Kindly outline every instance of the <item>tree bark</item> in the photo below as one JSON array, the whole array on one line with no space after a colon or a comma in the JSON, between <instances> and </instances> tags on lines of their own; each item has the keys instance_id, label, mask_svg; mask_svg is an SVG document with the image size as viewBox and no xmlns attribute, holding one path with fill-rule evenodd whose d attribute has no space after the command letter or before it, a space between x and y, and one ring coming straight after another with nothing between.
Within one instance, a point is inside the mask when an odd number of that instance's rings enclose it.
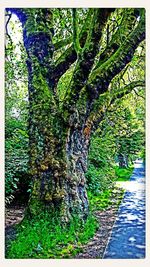
<instances>
[{"instance_id":1,"label":"tree bark","mask_svg":"<svg viewBox=\"0 0 150 267\"><path fill-rule=\"evenodd\" d=\"M64 129L58 131L58 134L54 134L56 125L52 126L53 132L50 137L50 133L43 138L49 138L48 142L43 142L43 146L40 151L32 150L39 141L34 139L30 141L32 159L30 167L34 181L33 182L33 189L29 203L28 210L31 215L38 215L41 211L46 209L50 212L57 212L63 221L67 222L70 217L76 215L84 219L87 217L89 208L86 190L85 173L87 169L87 159L89 143L89 136L81 126L76 128L69 126L64 127L63 122L56 126L60 129ZM32 134L35 136L35 129ZM36 136L39 140L39 135Z\"/></svg>"},{"instance_id":2,"label":"tree bark","mask_svg":"<svg viewBox=\"0 0 150 267\"><path fill-rule=\"evenodd\" d=\"M119 154L118 158L119 162L119 167L122 168L126 168L127 166L127 164L125 156L123 154Z\"/></svg>"}]
</instances>

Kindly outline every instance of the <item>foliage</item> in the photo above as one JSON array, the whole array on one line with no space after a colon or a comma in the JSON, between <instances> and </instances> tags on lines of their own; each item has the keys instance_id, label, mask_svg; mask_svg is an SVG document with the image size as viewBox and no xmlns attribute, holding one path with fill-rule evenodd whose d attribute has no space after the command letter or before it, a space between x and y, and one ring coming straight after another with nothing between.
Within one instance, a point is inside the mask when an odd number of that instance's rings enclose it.
<instances>
[{"instance_id":1,"label":"foliage","mask_svg":"<svg viewBox=\"0 0 150 267\"><path fill-rule=\"evenodd\" d=\"M114 159L115 153L114 155L115 149L114 151L115 147L111 137L110 139L108 135L109 134L104 135L100 135L99 131L92 137L91 142L91 144L89 153L88 164L88 169L86 173L87 182L88 188L91 191L95 194L98 194L103 191L109 188L111 185L114 179L115 175L113 167L115 163Z\"/></svg>"},{"instance_id":2,"label":"foliage","mask_svg":"<svg viewBox=\"0 0 150 267\"><path fill-rule=\"evenodd\" d=\"M114 174L113 168L108 167L103 167L102 169L98 168L94 168L96 167L94 165L90 165L86 174L88 188L95 194L97 195L98 194L111 186L113 180Z\"/></svg>"},{"instance_id":3,"label":"foliage","mask_svg":"<svg viewBox=\"0 0 150 267\"><path fill-rule=\"evenodd\" d=\"M22 42L20 39L15 37L16 34L22 36L21 27L17 20L12 21L10 18L9 26L9 30L7 27L7 33L5 55L6 59L5 64L5 71L6 75L5 86L5 104L6 108L5 113L5 139L6 137L5 148L5 188L6 204L10 203L18 192L23 187L27 189L29 184L28 165L28 147L29 139L27 130L28 108L27 76L27 70L25 64L24 64L26 56L25 50ZM13 33L10 38L10 32Z\"/></svg>"},{"instance_id":4,"label":"foliage","mask_svg":"<svg viewBox=\"0 0 150 267\"><path fill-rule=\"evenodd\" d=\"M119 100L110 108L107 114L107 123L105 127L107 127L107 129L114 137L116 145L116 156L123 155L127 160L127 166L131 163L138 157L138 153L144 149L145 145L144 126L145 126L144 121L144 101L142 98L137 100L137 96L133 93L128 96L125 96L121 101ZM143 119L141 121L141 117L142 115ZM107 126L108 123L108 128Z\"/></svg>"},{"instance_id":5,"label":"foliage","mask_svg":"<svg viewBox=\"0 0 150 267\"><path fill-rule=\"evenodd\" d=\"M36 221L30 220L26 220L18 227L16 240L11 242L11 244L8 244L8 250L6 258L14 258L18 259L23 258L36 258L34 259L43 258L47 259L52 258L59 258L57 259L66 258L71 258L75 256L78 252L82 250L82 244L86 243L90 238L92 238L98 226L96 219L90 214L88 218L85 223L80 221L80 223L76 217L68 226L62 226L59 221L55 218L50 219L49 215L43 214L43 217L41 213L41 217Z\"/></svg>"},{"instance_id":6,"label":"foliage","mask_svg":"<svg viewBox=\"0 0 150 267\"><path fill-rule=\"evenodd\" d=\"M114 208L118 209L124 195L124 191L123 189L113 185L110 189L106 189L102 192L96 195L89 191L88 194L90 205L91 210L94 211L100 210L104 210L108 208L113 206Z\"/></svg>"},{"instance_id":7,"label":"foliage","mask_svg":"<svg viewBox=\"0 0 150 267\"><path fill-rule=\"evenodd\" d=\"M130 178L132 174L134 168L133 167L123 168L119 168L117 165L115 168L115 174L118 182L119 181L128 181Z\"/></svg>"},{"instance_id":8,"label":"foliage","mask_svg":"<svg viewBox=\"0 0 150 267\"><path fill-rule=\"evenodd\" d=\"M99 128L96 132L91 139L91 143L89 152L88 163L88 169L86 174L88 187L95 195L102 191L108 189L119 174L125 175L124 179L131 175L132 170L133 169L129 167L137 157L144 155L145 144L144 135L144 106L144 99L137 96L134 92L129 95L124 96L120 101L120 99L115 103L110 106L106 111L105 115L102 121L99 125ZM126 165L127 169L122 170L115 165L118 163L120 153L126 160ZM142 91L141 94L142 97Z\"/></svg>"},{"instance_id":9,"label":"foliage","mask_svg":"<svg viewBox=\"0 0 150 267\"><path fill-rule=\"evenodd\" d=\"M16 194L18 187L24 187L28 188L29 180L27 180L28 168L28 153L27 155L28 147L28 135L21 122L15 119L11 119L7 124L6 137L7 135L5 146L5 161L6 159L5 169L6 173L5 178L5 189L6 203L10 203L13 199Z\"/></svg>"}]
</instances>

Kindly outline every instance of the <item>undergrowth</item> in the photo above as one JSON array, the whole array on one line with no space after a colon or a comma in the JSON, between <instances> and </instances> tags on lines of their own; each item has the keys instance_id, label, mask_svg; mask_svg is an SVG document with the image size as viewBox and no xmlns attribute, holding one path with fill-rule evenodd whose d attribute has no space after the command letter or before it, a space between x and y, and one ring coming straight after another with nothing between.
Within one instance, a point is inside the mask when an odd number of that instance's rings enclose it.
<instances>
[{"instance_id":1,"label":"undergrowth","mask_svg":"<svg viewBox=\"0 0 150 267\"><path fill-rule=\"evenodd\" d=\"M89 191L88 194L89 201L90 203L90 209L93 211L100 210L104 210L111 206L112 206L117 209L119 206L122 200L124 194L124 190L122 188L115 186L112 187L112 188L105 190L102 192L96 195L93 195L93 193Z\"/></svg>"},{"instance_id":2,"label":"undergrowth","mask_svg":"<svg viewBox=\"0 0 150 267\"><path fill-rule=\"evenodd\" d=\"M22 224L17 227L16 239L9 244L7 249L6 258L20 259L29 258L39 259L40 258L72 258L78 253L82 250L82 244L86 243L94 234L98 228L98 223L95 218L91 213L84 224L80 221L75 218L68 226L64 227L60 224L60 222L53 219L50 221L48 217L45 215L38 220L34 221L24 220Z\"/></svg>"}]
</instances>

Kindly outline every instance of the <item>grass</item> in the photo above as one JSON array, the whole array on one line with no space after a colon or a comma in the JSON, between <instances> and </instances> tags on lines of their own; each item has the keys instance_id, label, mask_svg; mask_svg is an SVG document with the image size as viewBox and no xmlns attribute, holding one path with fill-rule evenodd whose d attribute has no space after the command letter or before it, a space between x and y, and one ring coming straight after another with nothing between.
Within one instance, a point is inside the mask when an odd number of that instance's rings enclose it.
<instances>
[{"instance_id":1,"label":"grass","mask_svg":"<svg viewBox=\"0 0 150 267\"><path fill-rule=\"evenodd\" d=\"M84 223L79 222L76 218L68 226L64 227L57 221L50 221L48 217L45 216L37 221L28 221L26 220L21 224L17 228L17 234L16 239L8 244L8 248L6 258L13 259L20 259L31 258L38 259L43 258L47 259L52 258L58 259L65 258L73 258L78 252L82 251L82 244L86 243L90 238L92 238L99 226L94 216L90 214L86 222Z\"/></svg>"},{"instance_id":2,"label":"grass","mask_svg":"<svg viewBox=\"0 0 150 267\"><path fill-rule=\"evenodd\" d=\"M90 191L88 192L88 196L90 204L91 209L92 211L97 210L104 210L108 208L108 207L112 205L117 208L118 208L122 200L124 193L124 189L123 189L112 184L112 186L108 189L105 190L100 193L95 195ZM126 168L119 168L117 165L115 168L116 181L129 181L130 178L132 174L134 168L133 166Z\"/></svg>"},{"instance_id":3,"label":"grass","mask_svg":"<svg viewBox=\"0 0 150 267\"><path fill-rule=\"evenodd\" d=\"M99 227L99 225L95 217L92 215L94 210L104 210L112 204L117 207L119 206L123 196L124 190L114 187L112 189L106 190L102 193L94 196L92 192L88 192L88 194L90 205L90 214L84 224L82 220L82 222L75 218L70 223L68 226L64 227L57 221L53 219L49 219L48 215L40 216L42 217L35 221L24 220L20 225L16 227L17 232L15 240L8 243L8 247L6 255L6 259L24 259L28 258L37 259L47 259L54 258L52 259L74 258L77 253L82 252L82 245L87 243L94 235Z\"/></svg>"},{"instance_id":4,"label":"grass","mask_svg":"<svg viewBox=\"0 0 150 267\"><path fill-rule=\"evenodd\" d=\"M134 168L133 167L123 168L119 168L117 165L115 168L115 172L117 180L118 181L129 181L130 178L132 174Z\"/></svg>"},{"instance_id":5,"label":"grass","mask_svg":"<svg viewBox=\"0 0 150 267\"><path fill-rule=\"evenodd\" d=\"M92 211L99 210L104 210L111 206L118 208L122 200L124 194L124 190L121 188L114 186L112 188L105 190L97 195L93 195L92 192L88 192L88 199L89 197L90 206Z\"/></svg>"},{"instance_id":6,"label":"grass","mask_svg":"<svg viewBox=\"0 0 150 267\"><path fill-rule=\"evenodd\" d=\"M88 195L90 206L90 213L85 223L82 222L75 218L66 227L62 227L59 221L54 218L50 220L49 216L45 214L36 220L30 221L26 219L18 226L16 226L16 239L12 241L7 244L7 248L6 259L30 259L28 258L36 259L53 259L74 258L77 253L82 252L82 245L87 243L94 235L99 227L99 225L96 219L93 215L93 211L100 210L104 210L111 206L118 208L120 204L124 194L124 190L115 186L111 186L110 188L96 195L95 195L89 190ZM115 170L116 171L117 181L125 181L129 179L134 168L123 169L119 169L117 166Z\"/></svg>"}]
</instances>

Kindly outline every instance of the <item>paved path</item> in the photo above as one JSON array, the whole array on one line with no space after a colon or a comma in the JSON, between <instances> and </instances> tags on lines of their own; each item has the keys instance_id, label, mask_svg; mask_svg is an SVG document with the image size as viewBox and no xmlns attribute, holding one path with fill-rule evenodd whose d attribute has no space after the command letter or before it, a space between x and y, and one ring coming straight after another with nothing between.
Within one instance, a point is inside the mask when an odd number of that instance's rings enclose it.
<instances>
[{"instance_id":1,"label":"paved path","mask_svg":"<svg viewBox=\"0 0 150 267\"><path fill-rule=\"evenodd\" d=\"M105 250L103 258L106 259L139 259L145 257L145 184L144 171L144 167L141 161L136 161L134 171L131 177L129 182L122 182L127 191L126 192L123 200L120 206L117 219L115 223L113 228L112 233L107 246Z\"/></svg>"}]
</instances>

